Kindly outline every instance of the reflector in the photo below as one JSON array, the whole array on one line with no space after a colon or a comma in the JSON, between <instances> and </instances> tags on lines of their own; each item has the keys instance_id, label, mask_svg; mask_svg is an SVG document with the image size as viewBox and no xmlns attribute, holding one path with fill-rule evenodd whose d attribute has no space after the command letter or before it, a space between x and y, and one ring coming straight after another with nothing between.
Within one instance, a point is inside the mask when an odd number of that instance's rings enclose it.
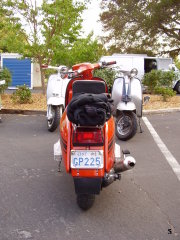
<instances>
[{"instance_id":1,"label":"reflector","mask_svg":"<svg viewBox=\"0 0 180 240\"><path fill-rule=\"evenodd\" d=\"M92 146L103 146L104 141L103 137L103 133L101 128L86 128L78 127L73 133L73 145L76 146L83 146L87 145Z\"/></svg>"}]
</instances>

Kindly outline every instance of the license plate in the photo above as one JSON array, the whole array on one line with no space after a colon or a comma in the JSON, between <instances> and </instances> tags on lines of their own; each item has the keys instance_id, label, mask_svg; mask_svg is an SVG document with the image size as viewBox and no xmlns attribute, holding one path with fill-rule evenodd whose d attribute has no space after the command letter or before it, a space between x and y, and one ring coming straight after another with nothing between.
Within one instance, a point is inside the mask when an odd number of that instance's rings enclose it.
<instances>
[{"instance_id":1,"label":"license plate","mask_svg":"<svg viewBox=\"0 0 180 240\"><path fill-rule=\"evenodd\" d=\"M84 150L86 151L80 150L71 150L71 168L76 169L99 169L103 168L104 164L103 150L93 150L95 151L89 150Z\"/></svg>"}]
</instances>

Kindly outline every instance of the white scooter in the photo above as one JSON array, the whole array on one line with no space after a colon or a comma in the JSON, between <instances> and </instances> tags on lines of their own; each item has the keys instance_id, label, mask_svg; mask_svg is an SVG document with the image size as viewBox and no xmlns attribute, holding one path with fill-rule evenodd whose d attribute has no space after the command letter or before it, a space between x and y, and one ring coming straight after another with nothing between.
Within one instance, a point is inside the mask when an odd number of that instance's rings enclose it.
<instances>
[{"instance_id":1,"label":"white scooter","mask_svg":"<svg viewBox=\"0 0 180 240\"><path fill-rule=\"evenodd\" d=\"M140 123L140 119L142 116L142 88L141 81L137 78L136 77L138 73L137 69L133 68L131 71L127 71L119 70L119 74L118 76L114 81L112 89L112 98L114 101L114 103L116 111L115 113L116 117L116 136L121 140L127 140L131 138L136 134L137 128L137 116L139 119L139 124L141 133L142 132Z\"/></svg>"},{"instance_id":2,"label":"white scooter","mask_svg":"<svg viewBox=\"0 0 180 240\"><path fill-rule=\"evenodd\" d=\"M5 80L0 80L0 86L1 86L5 84ZM1 98L1 93L0 96L0 111L2 109ZM1 121L1 116L0 118L0 123Z\"/></svg>"},{"instance_id":3,"label":"white scooter","mask_svg":"<svg viewBox=\"0 0 180 240\"><path fill-rule=\"evenodd\" d=\"M59 124L60 120L61 117L64 110L65 100L65 94L67 85L70 80L67 75L66 73L67 71L67 67L65 66L53 67L55 66L43 66L43 68L52 69L57 70L57 74L51 74L48 80L47 91L47 126L49 131L51 132L55 131Z\"/></svg>"}]
</instances>

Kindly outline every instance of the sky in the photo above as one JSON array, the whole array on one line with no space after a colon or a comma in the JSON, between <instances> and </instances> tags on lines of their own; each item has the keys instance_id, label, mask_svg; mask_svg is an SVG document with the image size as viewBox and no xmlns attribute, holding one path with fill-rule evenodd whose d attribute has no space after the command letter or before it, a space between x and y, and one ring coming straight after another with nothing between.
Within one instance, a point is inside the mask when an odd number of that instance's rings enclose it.
<instances>
[{"instance_id":1,"label":"sky","mask_svg":"<svg viewBox=\"0 0 180 240\"><path fill-rule=\"evenodd\" d=\"M91 4L88 5L88 9L84 11L83 16L82 14L83 22L83 31L84 31L86 36L92 31L94 32L94 36L97 37L103 34L102 31L102 26L100 22L98 22L99 18L99 15L101 11L100 6L100 4L101 0L91 0Z\"/></svg>"}]
</instances>

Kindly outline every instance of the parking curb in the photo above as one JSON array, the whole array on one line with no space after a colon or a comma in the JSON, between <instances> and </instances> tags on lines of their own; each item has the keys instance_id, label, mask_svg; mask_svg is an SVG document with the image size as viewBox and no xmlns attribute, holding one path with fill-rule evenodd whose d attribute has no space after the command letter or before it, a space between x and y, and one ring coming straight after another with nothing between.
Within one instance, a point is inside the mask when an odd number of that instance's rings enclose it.
<instances>
[{"instance_id":1,"label":"parking curb","mask_svg":"<svg viewBox=\"0 0 180 240\"><path fill-rule=\"evenodd\" d=\"M15 114L30 115L46 115L46 111L38 110L27 110L11 109L1 109L0 113L3 114Z\"/></svg>"},{"instance_id":2,"label":"parking curb","mask_svg":"<svg viewBox=\"0 0 180 240\"><path fill-rule=\"evenodd\" d=\"M168 113L179 112L180 110L180 108L170 108L166 109L162 109L150 110L143 110L143 115L157 114Z\"/></svg>"},{"instance_id":3,"label":"parking curb","mask_svg":"<svg viewBox=\"0 0 180 240\"><path fill-rule=\"evenodd\" d=\"M46 115L46 111L44 110L28 110L12 109L1 109L0 114L14 114L31 115ZM165 109L149 110L143 110L143 115L159 114L164 113L180 112L180 108L168 108L170 109Z\"/></svg>"}]
</instances>

